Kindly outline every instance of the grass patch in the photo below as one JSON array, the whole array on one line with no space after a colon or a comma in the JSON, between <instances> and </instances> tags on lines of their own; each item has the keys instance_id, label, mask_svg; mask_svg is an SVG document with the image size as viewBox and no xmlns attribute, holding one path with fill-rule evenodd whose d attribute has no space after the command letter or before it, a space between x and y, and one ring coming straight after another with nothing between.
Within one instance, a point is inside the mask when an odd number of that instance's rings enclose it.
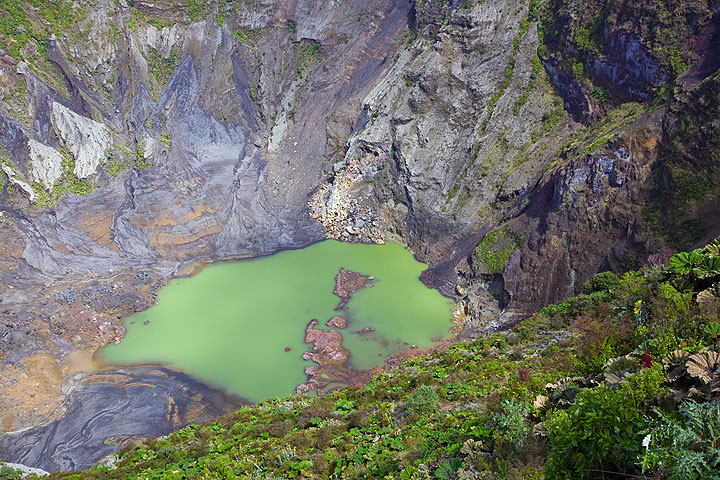
<instances>
[{"instance_id":1,"label":"grass patch","mask_svg":"<svg viewBox=\"0 0 720 480\"><path fill-rule=\"evenodd\" d=\"M205 19L208 15L210 11L210 4L208 3L196 0L187 0L187 4L186 11L188 16L192 22L197 22Z\"/></svg>"},{"instance_id":2,"label":"grass patch","mask_svg":"<svg viewBox=\"0 0 720 480\"><path fill-rule=\"evenodd\" d=\"M301 78L311 65L322 62L323 58L321 51L322 48L320 44L315 42L305 42L300 48L300 53L295 78L297 79Z\"/></svg>"},{"instance_id":3,"label":"grass patch","mask_svg":"<svg viewBox=\"0 0 720 480\"><path fill-rule=\"evenodd\" d=\"M525 235L515 233L509 230L507 226L503 226L495 229L488 233L478 245L473 252L473 261L474 265L484 265L490 273L501 273L505 265L514 251L521 247L525 242L526 238Z\"/></svg>"},{"instance_id":4,"label":"grass patch","mask_svg":"<svg viewBox=\"0 0 720 480\"><path fill-rule=\"evenodd\" d=\"M164 57L159 50L149 47L148 53L146 58L150 72L156 80L160 88L167 83L175 69L177 62L178 52L178 48L174 47L168 56Z\"/></svg>"},{"instance_id":5,"label":"grass patch","mask_svg":"<svg viewBox=\"0 0 720 480\"><path fill-rule=\"evenodd\" d=\"M239 27L231 33L237 42L238 41L244 44L253 49L256 49L259 41L265 36L267 32L266 28L253 29L249 27Z\"/></svg>"},{"instance_id":6,"label":"grass patch","mask_svg":"<svg viewBox=\"0 0 720 480\"><path fill-rule=\"evenodd\" d=\"M124 170L126 165L120 160L113 155L111 155L108 160L105 168L104 169L108 174L115 178Z\"/></svg>"}]
</instances>

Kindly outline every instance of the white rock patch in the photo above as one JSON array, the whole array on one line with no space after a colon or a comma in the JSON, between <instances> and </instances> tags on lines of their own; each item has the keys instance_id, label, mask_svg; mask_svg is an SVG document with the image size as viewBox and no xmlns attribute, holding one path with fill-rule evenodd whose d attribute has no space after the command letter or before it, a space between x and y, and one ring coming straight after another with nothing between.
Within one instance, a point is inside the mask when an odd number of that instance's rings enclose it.
<instances>
[{"instance_id":1,"label":"white rock patch","mask_svg":"<svg viewBox=\"0 0 720 480\"><path fill-rule=\"evenodd\" d=\"M281 107L271 131L271 134L268 140L268 151L273 152L279 152L282 141L285 137L288 127L288 113L292 108L292 104L294 100L297 89L297 82L294 81L284 95Z\"/></svg>"},{"instance_id":2,"label":"white rock patch","mask_svg":"<svg viewBox=\"0 0 720 480\"><path fill-rule=\"evenodd\" d=\"M111 143L110 132L106 126L89 118L79 115L61 104L53 102L52 122L57 132L75 157L74 173L79 178L85 178L94 173L105 157L106 151Z\"/></svg>"},{"instance_id":3,"label":"white rock patch","mask_svg":"<svg viewBox=\"0 0 720 480\"><path fill-rule=\"evenodd\" d=\"M31 172L31 177L34 182L42 183L47 189L52 188L56 180L62 176L62 156L58 151L31 138L28 138L28 147L30 156Z\"/></svg>"},{"instance_id":4,"label":"white rock patch","mask_svg":"<svg viewBox=\"0 0 720 480\"><path fill-rule=\"evenodd\" d=\"M140 150L143 157L146 162L152 163L155 155L156 140L150 136L146 134L143 138Z\"/></svg>"},{"instance_id":5,"label":"white rock patch","mask_svg":"<svg viewBox=\"0 0 720 480\"><path fill-rule=\"evenodd\" d=\"M30 474L34 474L40 476L46 476L50 473L41 469L29 467L21 464L3 462L2 465L5 465L16 470L18 470L24 473Z\"/></svg>"},{"instance_id":6,"label":"white rock patch","mask_svg":"<svg viewBox=\"0 0 720 480\"><path fill-rule=\"evenodd\" d=\"M36 197L35 193L30 185L20 180L16 175L13 169L6 164L2 164L2 169L7 176L9 181L13 184L17 186L26 193L31 202L35 201Z\"/></svg>"}]
</instances>

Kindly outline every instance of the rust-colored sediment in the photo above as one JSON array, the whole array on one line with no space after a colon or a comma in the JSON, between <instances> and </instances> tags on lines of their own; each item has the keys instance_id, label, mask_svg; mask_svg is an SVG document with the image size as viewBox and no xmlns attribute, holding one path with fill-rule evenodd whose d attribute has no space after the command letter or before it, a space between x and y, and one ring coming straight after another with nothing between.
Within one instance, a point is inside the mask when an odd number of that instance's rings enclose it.
<instances>
[{"instance_id":1,"label":"rust-colored sediment","mask_svg":"<svg viewBox=\"0 0 720 480\"><path fill-rule=\"evenodd\" d=\"M13 365L5 364L0 373L0 383L3 387L0 391L0 421L3 431L10 431L17 427L34 424L41 421L57 418L65 413L60 408L63 398L61 394L61 386L63 379L63 368L56 358L47 352L43 352L25 359Z\"/></svg>"}]
</instances>

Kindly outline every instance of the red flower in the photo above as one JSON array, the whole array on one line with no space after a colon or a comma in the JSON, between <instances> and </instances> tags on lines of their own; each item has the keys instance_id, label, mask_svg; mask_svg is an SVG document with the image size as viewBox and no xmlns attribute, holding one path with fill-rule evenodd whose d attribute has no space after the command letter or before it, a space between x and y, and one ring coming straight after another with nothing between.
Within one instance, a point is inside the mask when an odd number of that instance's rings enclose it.
<instances>
[{"instance_id":1,"label":"red flower","mask_svg":"<svg viewBox=\"0 0 720 480\"><path fill-rule=\"evenodd\" d=\"M643 352L643 361L645 365L646 368L651 368L653 364L653 362L652 357L651 357L647 348L645 348Z\"/></svg>"}]
</instances>

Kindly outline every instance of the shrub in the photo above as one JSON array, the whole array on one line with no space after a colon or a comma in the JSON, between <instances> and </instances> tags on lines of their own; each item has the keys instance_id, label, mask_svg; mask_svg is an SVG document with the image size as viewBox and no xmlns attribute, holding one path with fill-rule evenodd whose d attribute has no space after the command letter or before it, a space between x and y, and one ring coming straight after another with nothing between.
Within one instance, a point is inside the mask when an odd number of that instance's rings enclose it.
<instances>
[{"instance_id":1,"label":"shrub","mask_svg":"<svg viewBox=\"0 0 720 480\"><path fill-rule=\"evenodd\" d=\"M701 479L720 479L720 402L698 403L688 400L680 408L683 417L681 420L657 410L658 418L654 427L643 441L646 451L642 457L643 472L656 469L670 480Z\"/></svg>"},{"instance_id":2,"label":"shrub","mask_svg":"<svg viewBox=\"0 0 720 480\"><path fill-rule=\"evenodd\" d=\"M478 245L473 252L473 262L475 266L484 265L490 273L501 273L505 265L513 253L525 243L525 236L511 231L506 226L497 228L488 233Z\"/></svg>"},{"instance_id":3,"label":"shrub","mask_svg":"<svg viewBox=\"0 0 720 480\"><path fill-rule=\"evenodd\" d=\"M20 472L10 467L4 465L0 467L0 480L12 480L20 478Z\"/></svg>"},{"instance_id":4,"label":"shrub","mask_svg":"<svg viewBox=\"0 0 720 480\"><path fill-rule=\"evenodd\" d=\"M436 409L438 404L438 396L433 386L423 385L409 397L406 408L409 415L433 413Z\"/></svg>"},{"instance_id":5,"label":"shrub","mask_svg":"<svg viewBox=\"0 0 720 480\"><path fill-rule=\"evenodd\" d=\"M610 92L606 89L602 87L597 87L590 93L590 97L591 97L601 103L605 103L610 101L611 97Z\"/></svg>"},{"instance_id":6,"label":"shrub","mask_svg":"<svg viewBox=\"0 0 720 480\"><path fill-rule=\"evenodd\" d=\"M651 368L645 368L639 373L628 378L623 385L620 392L623 393L629 398L639 405L649 399L654 398L668 390L664 385L665 379L665 375L662 369L662 364L656 361Z\"/></svg>"},{"instance_id":7,"label":"shrub","mask_svg":"<svg viewBox=\"0 0 720 480\"><path fill-rule=\"evenodd\" d=\"M603 292L611 290L619 286L620 284L620 279L612 272L608 271L606 272L602 272L595 275L582 286L582 293L590 295L595 292Z\"/></svg>"},{"instance_id":8,"label":"shrub","mask_svg":"<svg viewBox=\"0 0 720 480\"><path fill-rule=\"evenodd\" d=\"M720 338L720 322L711 322L706 325L704 329L704 333L710 338L712 342L717 342Z\"/></svg>"},{"instance_id":9,"label":"shrub","mask_svg":"<svg viewBox=\"0 0 720 480\"><path fill-rule=\"evenodd\" d=\"M348 415L356 410L355 405L352 401L345 399L340 399L336 401L334 411L344 413L342 414Z\"/></svg>"},{"instance_id":10,"label":"shrub","mask_svg":"<svg viewBox=\"0 0 720 480\"><path fill-rule=\"evenodd\" d=\"M610 471L632 473L637 470L636 465L638 457L641 452L641 433L645 427L645 423L634 402L621 391L616 391L605 385L601 385L595 389L584 390L577 395L575 404L566 411L556 411L546 423L550 445L546 471L546 479L574 479L596 478L599 471Z\"/></svg>"},{"instance_id":11,"label":"shrub","mask_svg":"<svg viewBox=\"0 0 720 480\"><path fill-rule=\"evenodd\" d=\"M692 294L689 292L680 292L668 282L658 284L658 291L669 314L675 316L687 312L690 306L692 299Z\"/></svg>"},{"instance_id":12,"label":"shrub","mask_svg":"<svg viewBox=\"0 0 720 480\"><path fill-rule=\"evenodd\" d=\"M568 306L566 310L567 315L573 317L580 315L585 312L589 310L594 306L594 302L592 297L588 295L584 294L577 295L579 296L569 298L566 302Z\"/></svg>"},{"instance_id":13,"label":"shrub","mask_svg":"<svg viewBox=\"0 0 720 480\"><path fill-rule=\"evenodd\" d=\"M523 402L511 399L502 402L500 412L493 415L493 419L496 425L496 434L503 444L509 445L514 450L520 449L524 444L528 434L529 429L527 416L530 410L529 406Z\"/></svg>"}]
</instances>

